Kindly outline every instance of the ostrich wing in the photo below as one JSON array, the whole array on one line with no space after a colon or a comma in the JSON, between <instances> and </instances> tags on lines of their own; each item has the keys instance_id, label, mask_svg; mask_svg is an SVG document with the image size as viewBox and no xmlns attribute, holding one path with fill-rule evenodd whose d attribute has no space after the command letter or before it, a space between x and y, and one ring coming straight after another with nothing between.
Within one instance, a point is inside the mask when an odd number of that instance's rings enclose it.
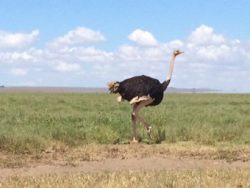
<instances>
[{"instance_id":1,"label":"ostrich wing","mask_svg":"<svg viewBox=\"0 0 250 188\"><path fill-rule=\"evenodd\" d=\"M153 97L151 94L155 92L155 88L161 88L161 86L160 82L156 79L147 76L141 75L143 76L138 76L127 79L121 82L120 83L118 91L122 97L122 98L127 100L130 101L134 98L137 97L146 97L150 96Z\"/></svg>"}]
</instances>

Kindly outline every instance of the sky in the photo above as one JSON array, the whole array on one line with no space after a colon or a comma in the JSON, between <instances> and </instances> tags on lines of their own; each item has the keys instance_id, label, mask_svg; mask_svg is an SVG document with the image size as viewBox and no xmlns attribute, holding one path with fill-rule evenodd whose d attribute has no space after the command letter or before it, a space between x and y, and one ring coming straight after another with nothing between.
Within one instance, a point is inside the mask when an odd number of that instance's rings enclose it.
<instances>
[{"instance_id":1,"label":"sky","mask_svg":"<svg viewBox=\"0 0 250 188\"><path fill-rule=\"evenodd\" d=\"M137 75L147 75L163 81L167 78L169 59L174 49L182 49L185 53L177 57L174 71L170 87L182 88L207 88L230 92L250 92L250 0L212 0L208 1L194 0L124 0L120 1L114 0L39 0L0 0L0 85L11 86L46 86L77 87L106 87L107 82L125 79Z\"/></svg>"}]
</instances>

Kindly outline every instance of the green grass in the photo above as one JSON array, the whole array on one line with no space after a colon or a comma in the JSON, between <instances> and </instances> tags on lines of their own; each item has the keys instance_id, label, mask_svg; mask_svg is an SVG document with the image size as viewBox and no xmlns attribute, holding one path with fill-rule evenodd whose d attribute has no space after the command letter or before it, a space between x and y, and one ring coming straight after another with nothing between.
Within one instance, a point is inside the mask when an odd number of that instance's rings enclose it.
<instances>
[{"instance_id":1,"label":"green grass","mask_svg":"<svg viewBox=\"0 0 250 188\"><path fill-rule=\"evenodd\" d=\"M131 137L131 123L130 116L131 108L128 103L116 103L116 95L102 94L56 94L0 93L0 150L15 153L38 153L45 150L48 146L54 143L61 143L72 147L79 146L91 143L103 144L122 143L127 142ZM233 144L250 144L250 95L234 94L167 94L164 100L159 106L147 108L141 111L145 118L153 127L154 142L159 143L162 141L169 143L184 141L190 141L207 145L212 145L219 142ZM144 141L147 137L141 126L140 133Z\"/></svg>"}]
</instances>

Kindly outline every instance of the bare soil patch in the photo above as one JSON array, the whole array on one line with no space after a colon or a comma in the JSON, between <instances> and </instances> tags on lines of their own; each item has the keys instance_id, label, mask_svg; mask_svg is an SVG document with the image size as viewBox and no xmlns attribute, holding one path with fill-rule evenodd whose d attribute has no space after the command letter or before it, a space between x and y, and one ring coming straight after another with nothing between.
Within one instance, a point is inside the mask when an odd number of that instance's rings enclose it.
<instances>
[{"instance_id":1,"label":"bare soil patch","mask_svg":"<svg viewBox=\"0 0 250 188\"><path fill-rule=\"evenodd\" d=\"M185 159L161 158L157 158L152 157L148 158L144 158L138 159L139 158L123 159L109 159L101 161L83 161L73 165L71 164L60 163L52 165L46 164L35 164L31 167L13 168L0 168L0 177L19 176L37 176L53 174L60 175L75 174L84 173L107 172L111 172L129 170L137 171L140 170L180 170L219 169L250 169L250 162L246 162L238 161L229 163L224 160L209 160L189 159Z\"/></svg>"},{"instance_id":2,"label":"bare soil patch","mask_svg":"<svg viewBox=\"0 0 250 188\"><path fill-rule=\"evenodd\" d=\"M60 175L85 173L104 172L112 172L128 170L138 171L145 170L173 170L226 169L241 169L250 170L250 151L248 146L226 146L221 146L217 147L196 145L192 143L180 143L176 144L144 145L145 144L131 145L85 145L87 146L73 149L60 145L53 146L40 154L28 154L18 155L6 153L0 153L0 160L1 164L0 169L0 177L19 176L36 176L52 174Z\"/></svg>"}]
</instances>

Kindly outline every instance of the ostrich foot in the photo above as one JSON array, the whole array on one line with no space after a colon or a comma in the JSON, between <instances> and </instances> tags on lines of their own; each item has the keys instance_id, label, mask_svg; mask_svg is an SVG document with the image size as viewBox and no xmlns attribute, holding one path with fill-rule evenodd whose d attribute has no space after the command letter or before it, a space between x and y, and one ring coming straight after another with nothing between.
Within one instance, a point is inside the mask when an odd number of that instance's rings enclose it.
<instances>
[{"instance_id":1,"label":"ostrich foot","mask_svg":"<svg viewBox=\"0 0 250 188\"><path fill-rule=\"evenodd\" d=\"M131 142L133 144L135 144L139 142L134 136L133 139Z\"/></svg>"},{"instance_id":2,"label":"ostrich foot","mask_svg":"<svg viewBox=\"0 0 250 188\"><path fill-rule=\"evenodd\" d=\"M151 126L147 126L149 127L146 127L146 131L149 138L152 139L151 131L152 127Z\"/></svg>"},{"instance_id":3,"label":"ostrich foot","mask_svg":"<svg viewBox=\"0 0 250 188\"><path fill-rule=\"evenodd\" d=\"M151 132L152 127L151 126L147 126L149 127L146 127L146 130L149 135Z\"/></svg>"}]
</instances>

